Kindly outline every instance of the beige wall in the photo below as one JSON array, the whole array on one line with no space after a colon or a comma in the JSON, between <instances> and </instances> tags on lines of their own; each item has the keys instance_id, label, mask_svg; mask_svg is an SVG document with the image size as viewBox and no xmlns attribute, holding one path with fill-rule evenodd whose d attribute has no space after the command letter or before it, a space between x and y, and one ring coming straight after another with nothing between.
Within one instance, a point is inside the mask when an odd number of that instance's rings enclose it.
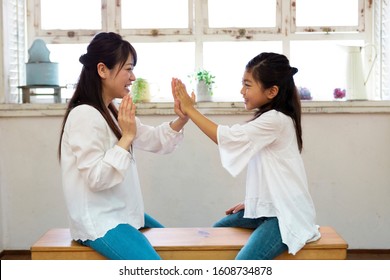
<instances>
[{"instance_id":1,"label":"beige wall","mask_svg":"<svg viewBox=\"0 0 390 280\"><path fill-rule=\"evenodd\" d=\"M304 143L303 155L309 180L310 189L317 208L318 224L323 225L332 225L346 239L352 249L390 249L390 114L317 114L303 115ZM1 231L3 250L29 249L35 240L47 230L54 227L67 227L66 213L62 195L60 171L56 156L60 123L62 119L58 117L0 117L0 165ZM226 208L243 199L245 174L240 174L239 178L233 178L221 167L216 146L202 134L191 122L186 128L186 139L175 153L166 156L137 152L136 154L147 212L169 227L209 226L223 215ZM249 116L214 115L210 117L220 124L232 124L245 121ZM140 116L144 123L155 125L163 121L170 121L174 116Z\"/></svg>"}]
</instances>

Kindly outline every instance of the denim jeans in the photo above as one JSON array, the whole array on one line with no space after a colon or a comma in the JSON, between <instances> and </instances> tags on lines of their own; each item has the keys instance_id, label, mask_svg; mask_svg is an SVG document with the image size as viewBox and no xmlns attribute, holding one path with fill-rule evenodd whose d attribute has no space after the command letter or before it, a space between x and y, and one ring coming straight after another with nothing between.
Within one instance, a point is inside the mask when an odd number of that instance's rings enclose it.
<instances>
[{"instance_id":1,"label":"denim jeans","mask_svg":"<svg viewBox=\"0 0 390 280\"><path fill-rule=\"evenodd\" d=\"M244 218L244 209L234 214L231 214L221 219L221 220L214 224L214 227L235 227L255 229L246 243L236 256L236 260L269 260L273 259L288 249L288 248L282 241L277 217L263 217L254 219Z\"/></svg>"},{"instance_id":2,"label":"denim jeans","mask_svg":"<svg viewBox=\"0 0 390 280\"><path fill-rule=\"evenodd\" d=\"M79 243L92 248L109 259L114 260L160 260L161 258L144 235L140 231L128 224L119 224L118 226L108 231L104 236L93 241L89 240L83 241L78 241ZM162 225L147 214L145 214L145 224L144 228L162 228Z\"/></svg>"}]
</instances>

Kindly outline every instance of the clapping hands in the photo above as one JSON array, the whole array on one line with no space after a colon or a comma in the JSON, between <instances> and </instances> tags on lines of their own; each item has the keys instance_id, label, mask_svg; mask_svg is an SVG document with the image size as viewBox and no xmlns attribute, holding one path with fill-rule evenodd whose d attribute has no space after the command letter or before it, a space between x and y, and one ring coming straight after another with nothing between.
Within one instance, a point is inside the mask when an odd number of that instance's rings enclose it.
<instances>
[{"instance_id":1,"label":"clapping hands","mask_svg":"<svg viewBox=\"0 0 390 280\"><path fill-rule=\"evenodd\" d=\"M175 105L175 109L176 115L177 113L179 117L183 117L187 115L187 111L194 106L196 100L194 92L191 93L191 96L188 94L185 86L182 81L176 78L172 78L171 87L172 85L172 92L174 100Z\"/></svg>"}]
</instances>

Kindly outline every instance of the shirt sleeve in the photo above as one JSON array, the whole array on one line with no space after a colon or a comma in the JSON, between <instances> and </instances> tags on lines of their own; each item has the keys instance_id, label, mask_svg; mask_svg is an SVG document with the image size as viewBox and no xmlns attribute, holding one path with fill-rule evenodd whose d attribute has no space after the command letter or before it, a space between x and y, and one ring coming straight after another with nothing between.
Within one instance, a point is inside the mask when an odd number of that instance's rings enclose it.
<instances>
[{"instance_id":1,"label":"shirt sleeve","mask_svg":"<svg viewBox=\"0 0 390 280\"><path fill-rule=\"evenodd\" d=\"M179 132L174 131L170 126L168 122L165 122L160 125L155 127L153 126L143 124L137 117L137 134L134 140L133 144L135 148L146 151L151 152L162 154L170 153L175 150L184 137L183 130Z\"/></svg>"},{"instance_id":2,"label":"shirt sleeve","mask_svg":"<svg viewBox=\"0 0 390 280\"><path fill-rule=\"evenodd\" d=\"M122 182L132 160L132 156L129 152L118 146L111 144L110 137L114 138L115 136L110 130L104 119L97 110L86 106L79 106L72 111L67 120L66 131L69 147L72 154L75 158L76 167L82 175L83 179L93 192L108 189Z\"/></svg>"},{"instance_id":3,"label":"shirt sleeve","mask_svg":"<svg viewBox=\"0 0 390 280\"><path fill-rule=\"evenodd\" d=\"M256 119L246 124L242 125L237 124L231 127L219 125L217 130L218 144L222 166L233 176L235 177L245 168L252 157L262 149L271 144L276 139L280 126L278 119L274 110L269 112L265 113Z\"/></svg>"}]
</instances>

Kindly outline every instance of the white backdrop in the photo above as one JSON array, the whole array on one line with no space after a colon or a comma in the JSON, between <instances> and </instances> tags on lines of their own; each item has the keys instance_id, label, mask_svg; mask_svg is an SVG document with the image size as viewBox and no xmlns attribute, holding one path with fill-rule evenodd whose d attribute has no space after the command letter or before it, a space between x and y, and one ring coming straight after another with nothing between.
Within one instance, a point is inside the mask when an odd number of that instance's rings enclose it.
<instances>
[{"instance_id":1,"label":"white backdrop","mask_svg":"<svg viewBox=\"0 0 390 280\"><path fill-rule=\"evenodd\" d=\"M333 226L348 241L350 249L390 249L390 114L317 114L303 114L304 148L303 155L309 180L309 185L317 210L318 224ZM0 184L1 246L0 250L27 250L47 229L55 227L67 227L66 211L62 195L60 170L56 156L61 117L1 117L0 122ZM225 209L242 200L244 196L245 172L233 179L221 166L216 145L207 138L190 122L186 127L184 143L171 155L156 155L137 151L136 154L145 203L146 211L168 227L207 227L223 216ZM246 121L250 116L219 115L210 117L220 124L232 124ZM144 123L153 125L172 120L174 116L140 116Z\"/></svg>"}]
</instances>

